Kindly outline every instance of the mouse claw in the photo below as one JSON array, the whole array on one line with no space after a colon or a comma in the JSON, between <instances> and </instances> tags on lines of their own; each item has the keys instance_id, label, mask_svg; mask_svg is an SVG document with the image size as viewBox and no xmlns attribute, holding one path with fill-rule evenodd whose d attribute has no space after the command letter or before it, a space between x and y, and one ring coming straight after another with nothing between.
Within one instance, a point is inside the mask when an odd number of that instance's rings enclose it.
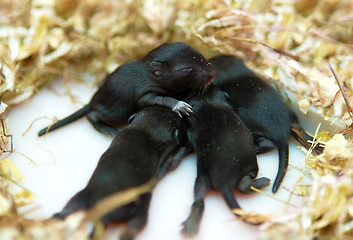
<instances>
[{"instance_id":1,"label":"mouse claw","mask_svg":"<svg viewBox=\"0 0 353 240\"><path fill-rule=\"evenodd\" d=\"M190 108L184 109L189 113L193 113L192 107L190 105Z\"/></svg>"},{"instance_id":2,"label":"mouse claw","mask_svg":"<svg viewBox=\"0 0 353 240\"><path fill-rule=\"evenodd\" d=\"M171 109L174 111L181 117L182 117L181 113L182 114L189 116L190 116L189 112L190 113L194 112L192 110L192 106L188 104L187 103L182 101L178 101L178 103Z\"/></svg>"}]
</instances>

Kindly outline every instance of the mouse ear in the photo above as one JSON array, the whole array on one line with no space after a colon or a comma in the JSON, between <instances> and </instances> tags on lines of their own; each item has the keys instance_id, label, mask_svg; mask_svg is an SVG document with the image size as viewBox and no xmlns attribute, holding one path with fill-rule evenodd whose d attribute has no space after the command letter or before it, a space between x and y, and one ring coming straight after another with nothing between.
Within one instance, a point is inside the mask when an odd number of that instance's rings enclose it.
<instances>
[{"instance_id":1,"label":"mouse ear","mask_svg":"<svg viewBox=\"0 0 353 240\"><path fill-rule=\"evenodd\" d=\"M158 61L151 61L148 66L149 67L149 71L154 75L157 77L161 76L162 74L162 63Z\"/></svg>"},{"instance_id":2,"label":"mouse ear","mask_svg":"<svg viewBox=\"0 0 353 240\"><path fill-rule=\"evenodd\" d=\"M175 141L176 140L180 141L182 137L182 134L180 129L174 129L173 134L172 132L172 137Z\"/></svg>"},{"instance_id":3,"label":"mouse ear","mask_svg":"<svg viewBox=\"0 0 353 240\"><path fill-rule=\"evenodd\" d=\"M226 99L229 100L230 100L230 97L228 93L224 91L223 92L223 93Z\"/></svg>"},{"instance_id":4,"label":"mouse ear","mask_svg":"<svg viewBox=\"0 0 353 240\"><path fill-rule=\"evenodd\" d=\"M136 113L132 115L131 115L128 120L128 124L132 124L131 123L134 119L136 117Z\"/></svg>"}]
</instances>

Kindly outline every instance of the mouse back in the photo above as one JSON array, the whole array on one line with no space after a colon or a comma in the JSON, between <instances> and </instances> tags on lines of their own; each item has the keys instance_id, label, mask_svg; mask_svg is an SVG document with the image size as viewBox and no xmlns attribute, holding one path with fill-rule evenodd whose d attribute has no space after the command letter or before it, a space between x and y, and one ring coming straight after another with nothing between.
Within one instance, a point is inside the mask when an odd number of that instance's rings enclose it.
<instances>
[{"instance_id":1,"label":"mouse back","mask_svg":"<svg viewBox=\"0 0 353 240\"><path fill-rule=\"evenodd\" d=\"M258 168L253 138L250 131L242 122L227 102L223 93L218 87L211 85L204 94L196 94L187 99L194 107L194 113L188 117L188 135L190 143L194 148L197 153L198 159L198 171L209 173L209 178L214 188L218 189L224 185L230 182L235 185L245 175L251 175L256 178Z\"/></svg>"},{"instance_id":2,"label":"mouse back","mask_svg":"<svg viewBox=\"0 0 353 240\"><path fill-rule=\"evenodd\" d=\"M221 56L217 56L210 59L209 60L214 67L216 72L216 75L214 79L213 83L217 85L225 83L234 81L234 79L240 76L250 76L255 75L250 69L245 66L242 60L234 56L228 55L219 55Z\"/></svg>"},{"instance_id":3,"label":"mouse back","mask_svg":"<svg viewBox=\"0 0 353 240\"><path fill-rule=\"evenodd\" d=\"M289 123L297 121L294 113L286 104L278 92L273 87L258 76L243 64L242 60L232 56L226 55L222 55L209 60L214 63L217 72L214 83L228 94L228 99L234 110L237 114L251 131L256 134L261 132L268 137L271 135L271 139L278 139L282 140L288 138L290 134L290 128Z\"/></svg>"},{"instance_id":4,"label":"mouse back","mask_svg":"<svg viewBox=\"0 0 353 240\"><path fill-rule=\"evenodd\" d=\"M242 120L254 133L259 132L268 133L267 136L271 135L271 139L287 139L290 134L290 122L296 122L296 117L293 111L289 108L275 89L260 78L254 75L250 76L243 75L238 77L232 82L224 83L219 85L221 89L227 92L231 104L237 114Z\"/></svg>"}]
</instances>

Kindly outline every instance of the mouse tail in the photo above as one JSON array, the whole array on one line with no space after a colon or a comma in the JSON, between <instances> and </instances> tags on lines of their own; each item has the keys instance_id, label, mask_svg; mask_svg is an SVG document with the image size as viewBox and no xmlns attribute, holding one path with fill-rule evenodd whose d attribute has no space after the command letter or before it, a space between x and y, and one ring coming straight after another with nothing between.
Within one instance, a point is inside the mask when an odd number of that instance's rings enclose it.
<instances>
[{"instance_id":1,"label":"mouse tail","mask_svg":"<svg viewBox=\"0 0 353 240\"><path fill-rule=\"evenodd\" d=\"M277 175L273 185L272 191L273 193L277 192L283 180L288 168L289 148L288 144L288 140L287 139L285 140L278 141L277 145L279 158L279 162Z\"/></svg>"},{"instance_id":2,"label":"mouse tail","mask_svg":"<svg viewBox=\"0 0 353 240\"><path fill-rule=\"evenodd\" d=\"M295 123L291 123L291 133L294 138L303 146L307 149L310 149L312 146L312 144L311 144L314 140L297 122L293 122ZM324 147L320 146L321 145L316 145L314 149L313 147L314 154L315 153L318 155L322 153L323 153Z\"/></svg>"},{"instance_id":3,"label":"mouse tail","mask_svg":"<svg viewBox=\"0 0 353 240\"><path fill-rule=\"evenodd\" d=\"M85 106L69 116L61 120L60 120L54 124L43 129L38 133L38 136L42 136L47 133L55 130L66 125L79 119L83 117L88 114L91 110L90 104L85 105Z\"/></svg>"},{"instance_id":4,"label":"mouse tail","mask_svg":"<svg viewBox=\"0 0 353 240\"><path fill-rule=\"evenodd\" d=\"M234 195L234 193L233 188L227 185L224 185L220 190L221 193L225 201L228 206L233 212L237 217L242 217L233 210L241 210L241 208L236 199Z\"/></svg>"},{"instance_id":5,"label":"mouse tail","mask_svg":"<svg viewBox=\"0 0 353 240\"><path fill-rule=\"evenodd\" d=\"M260 219L249 217L243 214L244 212L241 208L236 199L234 195L234 192L231 186L225 186L220 190L222 195L228 206L232 211L234 215L241 219L242 221L252 225L258 225L263 223L264 221Z\"/></svg>"},{"instance_id":6,"label":"mouse tail","mask_svg":"<svg viewBox=\"0 0 353 240\"><path fill-rule=\"evenodd\" d=\"M235 198L233 188L227 185L226 185L222 187L220 191L223 197L229 208L234 209L239 209L241 208L236 199Z\"/></svg>"}]
</instances>

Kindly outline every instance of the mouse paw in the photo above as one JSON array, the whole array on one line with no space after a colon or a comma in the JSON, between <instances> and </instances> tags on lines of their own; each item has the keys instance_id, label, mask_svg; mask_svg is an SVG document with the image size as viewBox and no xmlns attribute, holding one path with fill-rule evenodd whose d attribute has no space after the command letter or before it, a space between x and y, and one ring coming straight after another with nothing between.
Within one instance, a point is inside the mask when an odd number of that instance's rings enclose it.
<instances>
[{"instance_id":1,"label":"mouse paw","mask_svg":"<svg viewBox=\"0 0 353 240\"><path fill-rule=\"evenodd\" d=\"M271 181L270 179L265 177L261 177L261 178L256 179L254 182L253 186L259 189L269 186Z\"/></svg>"},{"instance_id":2,"label":"mouse paw","mask_svg":"<svg viewBox=\"0 0 353 240\"><path fill-rule=\"evenodd\" d=\"M183 229L182 227L181 234L185 237L191 237L195 236L198 232L198 223L197 225L194 221L186 220L186 221L182 223Z\"/></svg>"},{"instance_id":3,"label":"mouse paw","mask_svg":"<svg viewBox=\"0 0 353 240\"><path fill-rule=\"evenodd\" d=\"M187 103L182 101L178 101L178 103L171 109L175 112L178 113L179 116L182 117L181 113L182 114L189 116L191 114L188 114L193 112L192 110L192 106Z\"/></svg>"}]
</instances>

